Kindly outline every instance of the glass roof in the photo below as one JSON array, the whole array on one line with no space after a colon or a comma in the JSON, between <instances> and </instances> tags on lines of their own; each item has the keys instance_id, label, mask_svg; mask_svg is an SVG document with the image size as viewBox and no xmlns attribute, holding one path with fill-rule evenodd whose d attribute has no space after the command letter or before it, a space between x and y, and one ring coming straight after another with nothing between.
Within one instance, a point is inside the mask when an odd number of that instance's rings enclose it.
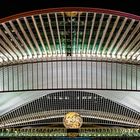
<instances>
[{"instance_id":1,"label":"glass roof","mask_svg":"<svg viewBox=\"0 0 140 140\"><path fill-rule=\"evenodd\" d=\"M138 63L140 59L140 36L139 38L140 27L139 18L133 15L125 14L114 11L109 12L101 9L96 10L84 8L80 10L76 9L72 9L73 11L69 8L69 12L64 9L59 8L55 10L42 11L31 12L19 15L16 19L14 16L5 21L2 20L0 24L0 60L1 64L17 63L25 61L33 61L43 59L50 57L86 57L108 59L121 61L125 61L134 62Z\"/></svg>"}]
</instances>

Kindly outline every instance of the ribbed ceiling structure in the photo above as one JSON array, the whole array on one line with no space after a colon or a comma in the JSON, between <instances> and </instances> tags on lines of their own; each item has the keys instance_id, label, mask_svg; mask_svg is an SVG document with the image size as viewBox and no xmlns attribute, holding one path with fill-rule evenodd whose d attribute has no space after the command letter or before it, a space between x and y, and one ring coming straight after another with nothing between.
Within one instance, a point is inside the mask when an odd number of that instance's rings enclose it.
<instances>
[{"instance_id":1,"label":"ribbed ceiling structure","mask_svg":"<svg viewBox=\"0 0 140 140\"><path fill-rule=\"evenodd\" d=\"M58 8L56 9L40 10L21 14L13 16L0 20L0 60L1 64L17 63L27 61L33 61L45 59L49 57L64 57L68 56L77 57L89 57L97 59L102 59L123 61L134 62L139 63L140 57L140 17L126 13L109 10L102 9L78 8Z\"/></svg>"},{"instance_id":2,"label":"ribbed ceiling structure","mask_svg":"<svg viewBox=\"0 0 140 140\"><path fill-rule=\"evenodd\" d=\"M62 119L67 112L72 111L80 113L84 120L84 124L93 124L95 123L133 127L140 127L140 106L139 102L140 96L139 92L140 90L140 17L130 14L117 11L103 9L83 8L54 8L34 11L20 14L5 18L0 20L0 92L1 96L0 101L0 128L11 127L26 126L33 125L55 123L62 123Z\"/></svg>"},{"instance_id":3,"label":"ribbed ceiling structure","mask_svg":"<svg viewBox=\"0 0 140 140\"><path fill-rule=\"evenodd\" d=\"M136 111L121 104L115 102L103 97L93 93L78 91L62 91L64 92L59 92L48 94L37 99L22 105L1 116L0 118L1 122L0 127L12 127L25 125L25 126L29 124L36 125L37 121L45 120L47 125L48 124L53 124L54 122L62 124L63 121L56 118L63 118L66 113L70 111L74 111L80 113L82 117L86 118L85 120L84 118L84 124L95 124L101 122L104 124L113 125L120 125L125 126L125 125L130 127L133 126L140 126L140 122L139 120L140 116L139 112ZM48 121L46 120L51 119Z\"/></svg>"}]
</instances>

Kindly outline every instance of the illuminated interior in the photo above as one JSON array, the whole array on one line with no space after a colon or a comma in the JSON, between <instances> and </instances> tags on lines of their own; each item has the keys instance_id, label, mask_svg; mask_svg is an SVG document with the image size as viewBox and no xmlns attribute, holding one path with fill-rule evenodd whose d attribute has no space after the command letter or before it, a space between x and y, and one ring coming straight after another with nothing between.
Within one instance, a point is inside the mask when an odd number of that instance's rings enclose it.
<instances>
[{"instance_id":1,"label":"illuminated interior","mask_svg":"<svg viewBox=\"0 0 140 140\"><path fill-rule=\"evenodd\" d=\"M72 8L56 8L39 10L23 13L0 19L0 137L18 137L22 136L29 137L33 136L38 137L65 137L69 136L94 137L129 136L140 136L140 60L140 17L132 14L112 10L91 8ZM64 117L69 112L73 112L79 114L83 125L78 124L76 132L69 132L69 128L74 130L74 126L70 127L70 123L68 127L63 125Z\"/></svg>"}]
</instances>

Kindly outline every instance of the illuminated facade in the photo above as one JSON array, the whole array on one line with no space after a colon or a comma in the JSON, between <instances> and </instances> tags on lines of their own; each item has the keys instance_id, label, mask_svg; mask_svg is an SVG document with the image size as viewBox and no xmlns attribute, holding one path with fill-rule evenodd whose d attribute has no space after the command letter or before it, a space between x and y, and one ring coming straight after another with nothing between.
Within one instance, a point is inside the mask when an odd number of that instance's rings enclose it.
<instances>
[{"instance_id":1,"label":"illuminated facade","mask_svg":"<svg viewBox=\"0 0 140 140\"><path fill-rule=\"evenodd\" d=\"M88 8L55 8L53 9L39 10L20 14L5 18L0 20L0 90L1 94L0 103L0 128L4 131L3 129L21 127L44 125L48 126L54 124L59 125L63 125L63 117L68 112L76 112L80 114L83 120L83 124L81 128L86 126L97 125L113 126L118 127L137 128L136 133L139 134L140 120L140 40L140 17L135 15L111 10ZM115 130L110 130L110 132Z\"/></svg>"}]
</instances>

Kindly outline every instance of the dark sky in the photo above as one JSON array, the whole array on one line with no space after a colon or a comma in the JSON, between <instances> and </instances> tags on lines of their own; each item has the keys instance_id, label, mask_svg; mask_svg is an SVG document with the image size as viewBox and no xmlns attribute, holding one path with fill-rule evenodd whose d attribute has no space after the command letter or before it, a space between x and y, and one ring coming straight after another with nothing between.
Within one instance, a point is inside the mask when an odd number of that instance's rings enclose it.
<instances>
[{"instance_id":1,"label":"dark sky","mask_svg":"<svg viewBox=\"0 0 140 140\"><path fill-rule=\"evenodd\" d=\"M85 7L102 8L116 10L117 10L134 14L139 15L140 15L140 3L139 5L140 0L0 0L0 18L1 18L12 15L14 14L23 12L28 11L39 9L53 8L60 7Z\"/></svg>"}]
</instances>

